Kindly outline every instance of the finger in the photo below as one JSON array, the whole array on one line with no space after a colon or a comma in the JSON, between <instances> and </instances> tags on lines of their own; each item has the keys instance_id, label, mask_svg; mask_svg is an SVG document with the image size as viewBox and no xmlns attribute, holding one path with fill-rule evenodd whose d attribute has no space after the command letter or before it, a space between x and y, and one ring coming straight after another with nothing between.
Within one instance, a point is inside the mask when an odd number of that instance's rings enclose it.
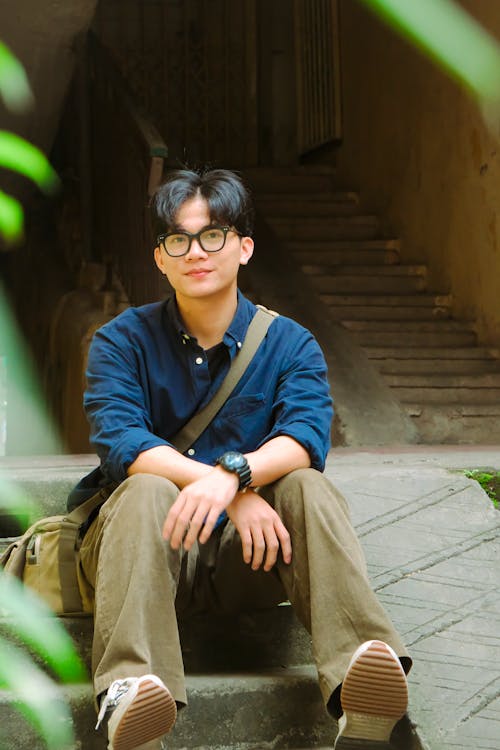
<instances>
[{"instance_id":1,"label":"finger","mask_svg":"<svg viewBox=\"0 0 500 750\"><path fill-rule=\"evenodd\" d=\"M258 526L251 530L253 547L252 564L252 569L257 570L261 567L264 557L266 546L262 529L259 524Z\"/></svg>"},{"instance_id":2,"label":"finger","mask_svg":"<svg viewBox=\"0 0 500 750\"><path fill-rule=\"evenodd\" d=\"M183 543L185 549L189 550L198 538L201 529L207 512L205 506L199 506L197 510L191 519Z\"/></svg>"},{"instance_id":3,"label":"finger","mask_svg":"<svg viewBox=\"0 0 500 750\"><path fill-rule=\"evenodd\" d=\"M186 503L182 511L178 516L170 538L170 543L173 549L178 549L183 542L185 535L195 511L195 508L190 504Z\"/></svg>"},{"instance_id":4,"label":"finger","mask_svg":"<svg viewBox=\"0 0 500 750\"><path fill-rule=\"evenodd\" d=\"M266 550L266 554L264 566L264 571L268 572L275 565L280 547L280 544L273 524L264 530L264 535Z\"/></svg>"},{"instance_id":5,"label":"finger","mask_svg":"<svg viewBox=\"0 0 500 750\"><path fill-rule=\"evenodd\" d=\"M292 559L292 548L290 535L280 518L278 518L275 522L274 526L277 537L279 541L281 548L283 560L286 564L290 564Z\"/></svg>"},{"instance_id":6,"label":"finger","mask_svg":"<svg viewBox=\"0 0 500 750\"><path fill-rule=\"evenodd\" d=\"M163 526L162 535L164 539L169 540L172 534L174 528L177 521L178 516L184 506L185 502L183 498L180 495L171 507L167 515Z\"/></svg>"},{"instance_id":7,"label":"finger","mask_svg":"<svg viewBox=\"0 0 500 750\"><path fill-rule=\"evenodd\" d=\"M252 543L252 537L249 529L248 528L244 530L239 530L242 546L242 552L244 561L246 564L250 564L252 557L253 544Z\"/></svg>"},{"instance_id":8,"label":"finger","mask_svg":"<svg viewBox=\"0 0 500 750\"><path fill-rule=\"evenodd\" d=\"M220 515L221 511L218 507L212 507L206 516L199 538L200 543L204 544L208 541Z\"/></svg>"}]
</instances>

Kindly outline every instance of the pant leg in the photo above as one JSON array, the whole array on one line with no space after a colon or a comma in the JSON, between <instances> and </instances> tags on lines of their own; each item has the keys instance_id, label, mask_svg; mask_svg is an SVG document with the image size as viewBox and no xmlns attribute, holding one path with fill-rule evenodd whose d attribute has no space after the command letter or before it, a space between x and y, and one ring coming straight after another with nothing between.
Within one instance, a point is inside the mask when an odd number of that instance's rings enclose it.
<instances>
[{"instance_id":1,"label":"pant leg","mask_svg":"<svg viewBox=\"0 0 500 750\"><path fill-rule=\"evenodd\" d=\"M188 566L188 556L182 550L174 550L161 536L164 521L170 507L178 494L178 488L168 480L152 475L142 474L132 476L122 483L106 502L84 538L81 550L82 565L86 576L95 589L95 607L92 667L96 696L107 689L114 679L154 672L163 680L178 703L186 703L186 696L182 658L175 607L181 570L185 573Z\"/></svg>"},{"instance_id":2,"label":"pant leg","mask_svg":"<svg viewBox=\"0 0 500 750\"><path fill-rule=\"evenodd\" d=\"M353 653L360 644L369 639L379 639L388 643L402 659L403 666L408 670L412 663L400 638L371 588L367 575L365 559L359 542L350 521L348 508L345 499L323 475L312 469L295 471L260 492L279 514L291 536L292 550L292 563L286 566L280 559L277 566L283 585L298 617L311 634L314 656L318 671L320 687L326 704L342 680Z\"/></svg>"}]
</instances>

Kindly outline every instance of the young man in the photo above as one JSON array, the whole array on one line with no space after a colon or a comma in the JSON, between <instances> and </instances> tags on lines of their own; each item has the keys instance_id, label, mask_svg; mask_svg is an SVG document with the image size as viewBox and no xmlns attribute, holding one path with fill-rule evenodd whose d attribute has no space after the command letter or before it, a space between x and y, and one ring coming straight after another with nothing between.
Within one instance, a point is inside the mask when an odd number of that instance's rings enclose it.
<instances>
[{"instance_id":1,"label":"young man","mask_svg":"<svg viewBox=\"0 0 500 750\"><path fill-rule=\"evenodd\" d=\"M128 750L168 732L187 700L176 616L211 610L234 612L275 605L288 599L311 636L325 706L340 722L337 750L387 748L392 728L407 709L406 673L412 664L396 632L369 587L364 559L341 494L321 475L330 443L332 410L324 358L312 334L290 319L278 316L272 323L253 360L222 409L184 456L173 447L173 436L210 400L239 352L257 308L237 291L238 268L251 260L253 249L250 198L238 175L221 169L200 173L185 170L171 173L154 198L155 219L159 229L154 261L176 292L167 301L129 309L96 332L89 354L85 407L91 426L91 439L100 457L102 481L117 486L85 534L81 551L83 570L95 589L93 676L100 723L106 722L110 749Z\"/></svg>"}]
</instances>

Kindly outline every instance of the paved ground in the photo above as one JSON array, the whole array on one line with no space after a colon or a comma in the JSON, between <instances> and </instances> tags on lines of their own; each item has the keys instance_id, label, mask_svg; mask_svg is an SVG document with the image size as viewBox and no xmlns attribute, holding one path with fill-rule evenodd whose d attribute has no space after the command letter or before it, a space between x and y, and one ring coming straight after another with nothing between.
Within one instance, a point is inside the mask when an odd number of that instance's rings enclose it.
<instances>
[{"instance_id":1,"label":"paved ground","mask_svg":"<svg viewBox=\"0 0 500 750\"><path fill-rule=\"evenodd\" d=\"M500 468L500 447L414 447L372 450L334 449L329 456L326 474L348 497L357 530L365 549L373 585L403 636L416 663L410 677L412 719L417 723L423 746L429 750L500 750L500 510L496 510L477 482L466 478L462 471L467 468ZM40 498L46 515L52 511L45 484L37 482L41 472L48 481L52 475L69 486L94 463L91 456L44 459L9 459L1 461L11 479L22 478Z\"/></svg>"},{"instance_id":2,"label":"paved ground","mask_svg":"<svg viewBox=\"0 0 500 750\"><path fill-rule=\"evenodd\" d=\"M465 468L500 468L500 448L411 448L398 450L358 451L342 448L331 452L326 473L349 499L355 524L365 550L374 587L403 636L415 661L410 680L412 717L418 725L423 744L432 750L500 750L500 510L496 510L477 482L466 478L461 470Z\"/></svg>"}]
</instances>

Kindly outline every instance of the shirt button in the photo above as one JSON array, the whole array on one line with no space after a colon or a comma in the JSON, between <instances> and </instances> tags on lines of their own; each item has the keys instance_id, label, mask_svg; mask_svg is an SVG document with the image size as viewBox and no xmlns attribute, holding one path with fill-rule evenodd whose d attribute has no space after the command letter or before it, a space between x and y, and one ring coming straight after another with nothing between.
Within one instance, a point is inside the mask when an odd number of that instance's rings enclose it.
<instances>
[{"instance_id":1,"label":"shirt button","mask_svg":"<svg viewBox=\"0 0 500 750\"><path fill-rule=\"evenodd\" d=\"M189 456L191 456L195 455L195 449L191 448L187 451L187 452Z\"/></svg>"},{"instance_id":2,"label":"shirt button","mask_svg":"<svg viewBox=\"0 0 500 750\"><path fill-rule=\"evenodd\" d=\"M238 349L241 349L242 345L243 344L239 341L238 340L237 345Z\"/></svg>"},{"instance_id":3,"label":"shirt button","mask_svg":"<svg viewBox=\"0 0 500 750\"><path fill-rule=\"evenodd\" d=\"M199 365L203 363L203 361L204 361L202 357L198 357L195 359L195 363Z\"/></svg>"}]
</instances>

